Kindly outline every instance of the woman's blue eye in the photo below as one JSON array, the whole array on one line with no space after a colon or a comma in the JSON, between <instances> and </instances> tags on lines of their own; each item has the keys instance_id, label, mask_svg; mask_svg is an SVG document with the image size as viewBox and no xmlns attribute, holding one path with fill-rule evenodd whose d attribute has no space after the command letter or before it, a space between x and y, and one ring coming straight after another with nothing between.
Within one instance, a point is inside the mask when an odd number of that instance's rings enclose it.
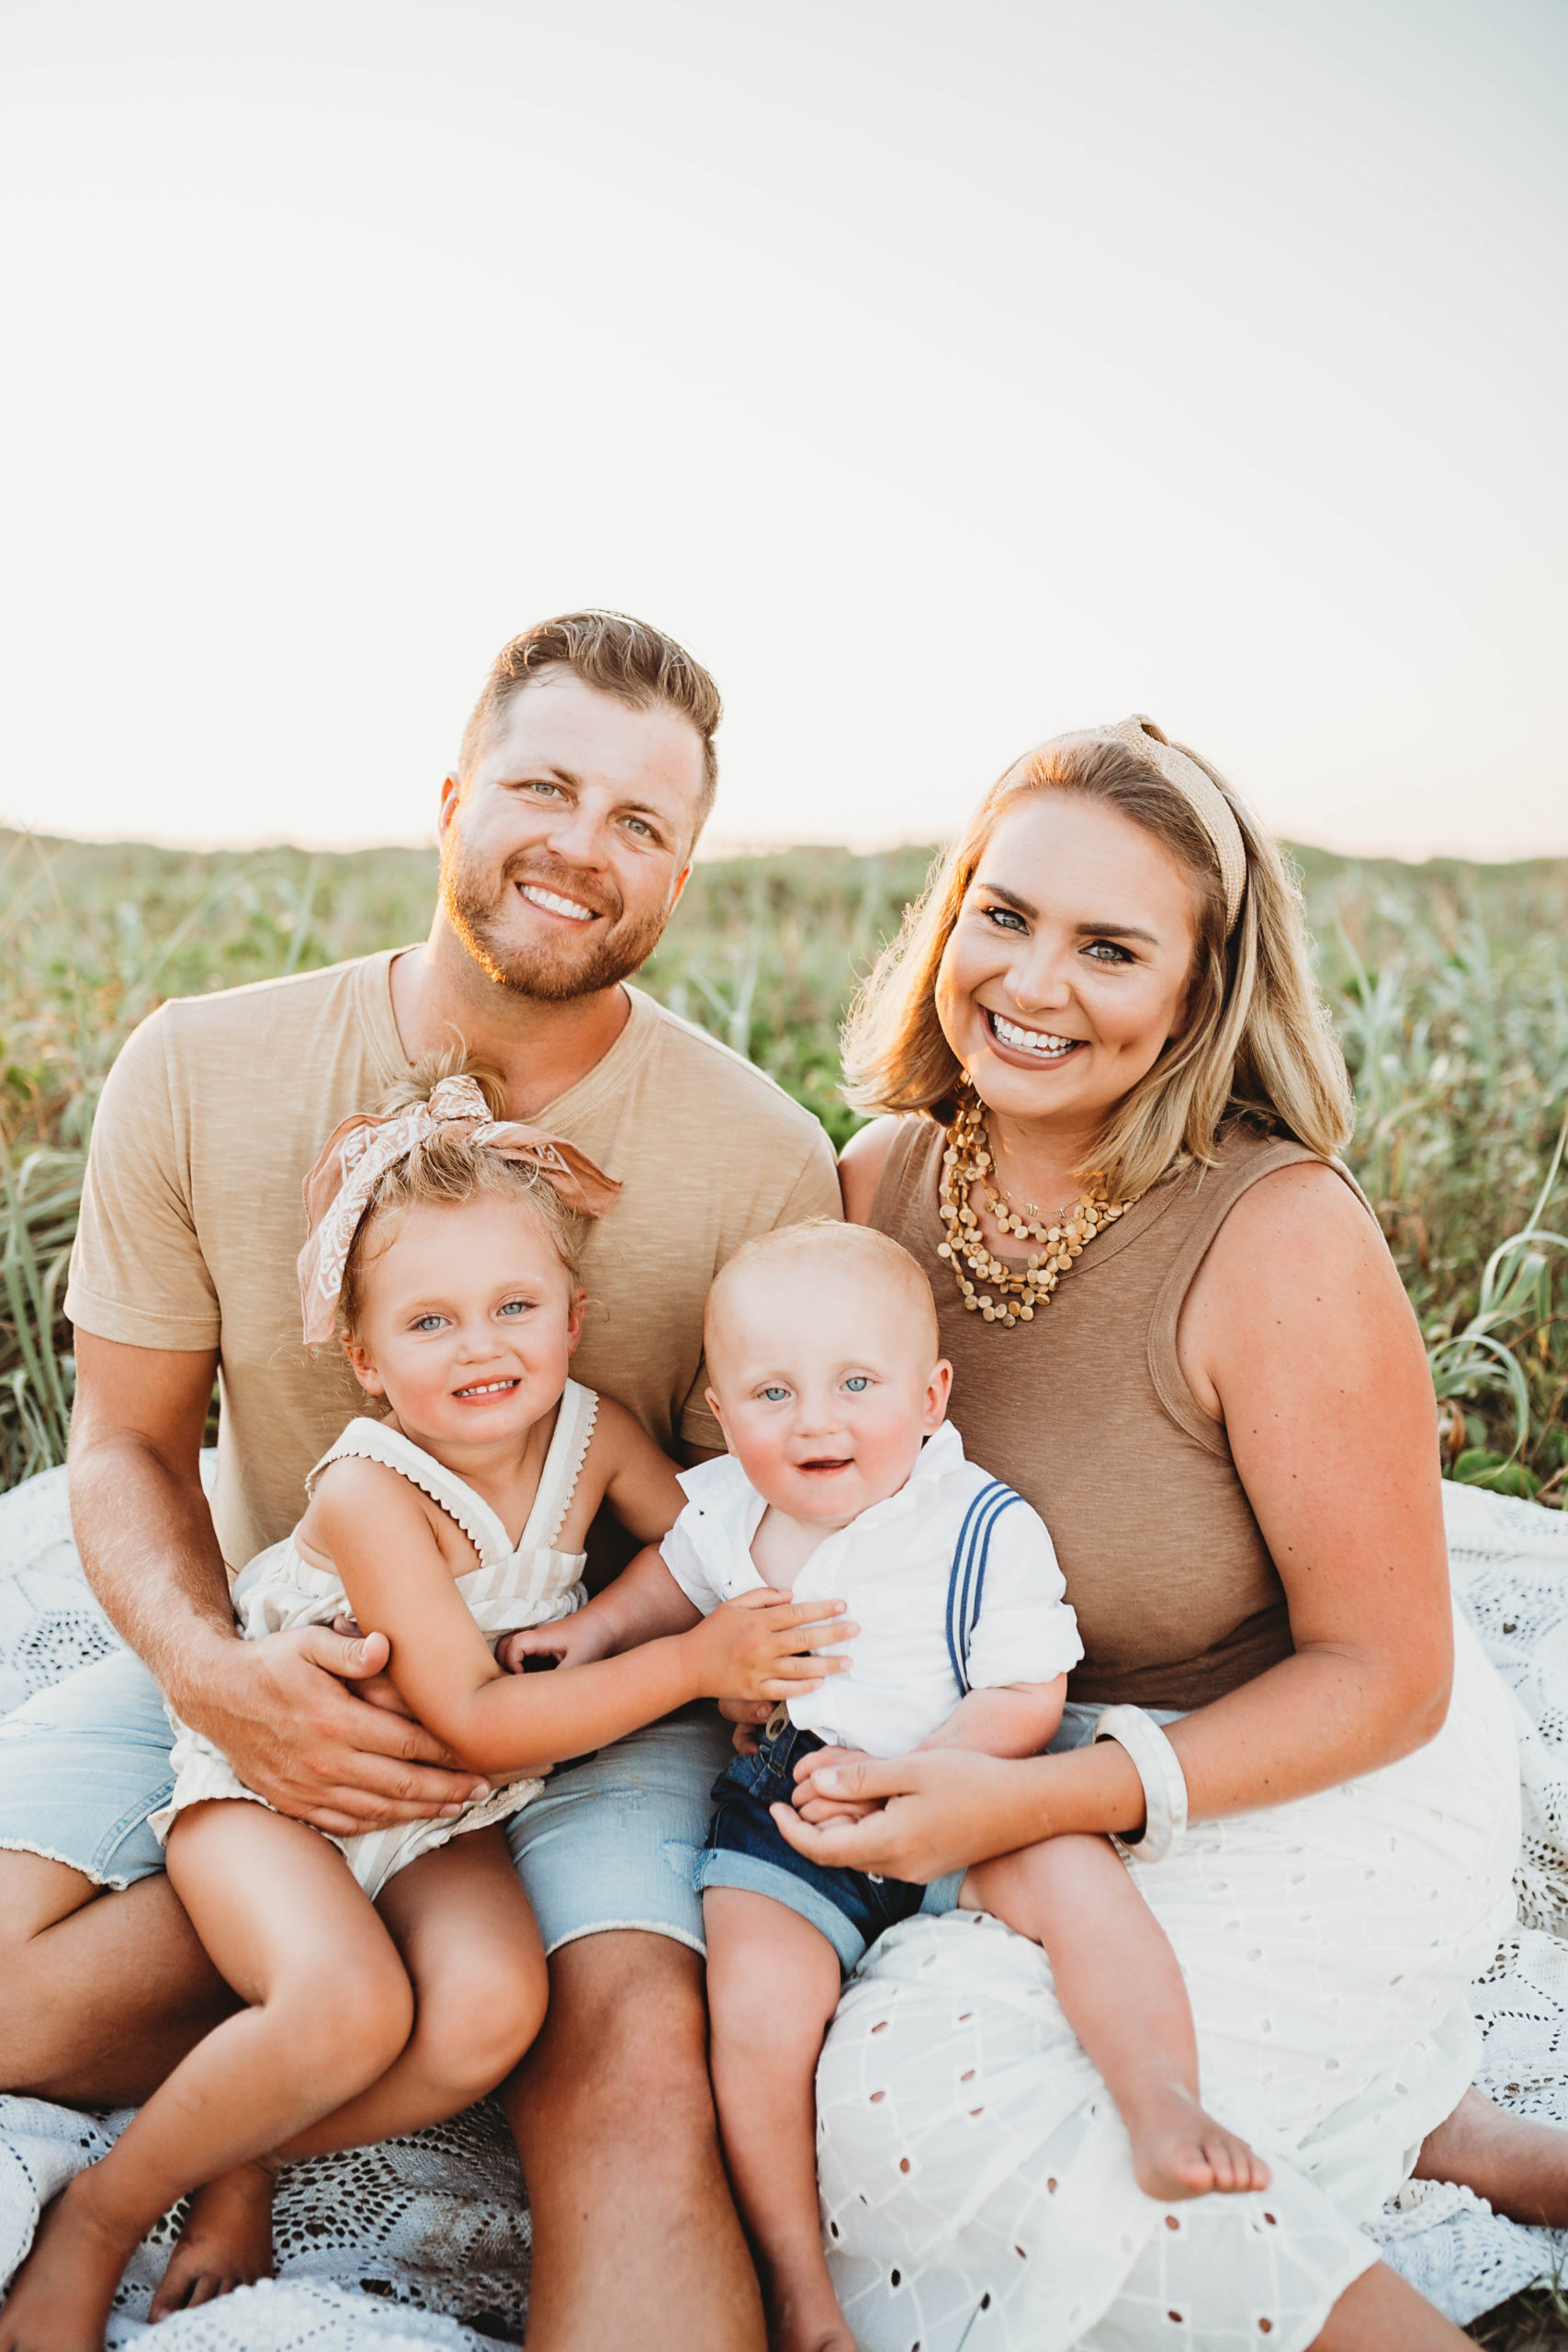
<instances>
[{"instance_id":1,"label":"woman's blue eye","mask_svg":"<svg viewBox=\"0 0 1568 2352\"><path fill-rule=\"evenodd\" d=\"M1021 930L1025 927L1022 919L1015 910L999 907L991 907L985 910L987 920L999 927Z\"/></svg>"},{"instance_id":2,"label":"woman's blue eye","mask_svg":"<svg viewBox=\"0 0 1568 2352\"><path fill-rule=\"evenodd\" d=\"M845 1382L845 1386L852 1392L859 1393L869 1386L869 1378L864 1375L852 1375Z\"/></svg>"},{"instance_id":3,"label":"woman's blue eye","mask_svg":"<svg viewBox=\"0 0 1568 2352\"><path fill-rule=\"evenodd\" d=\"M1132 960L1128 952L1117 943L1102 940L1091 943L1086 952L1095 959L1126 963Z\"/></svg>"}]
</instances>

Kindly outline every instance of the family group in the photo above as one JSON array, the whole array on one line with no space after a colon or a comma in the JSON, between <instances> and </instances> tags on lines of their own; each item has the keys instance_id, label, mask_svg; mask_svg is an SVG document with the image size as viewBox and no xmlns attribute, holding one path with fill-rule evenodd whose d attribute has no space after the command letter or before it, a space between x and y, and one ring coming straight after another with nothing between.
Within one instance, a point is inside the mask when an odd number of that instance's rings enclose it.
<instances>
[{"instance_id":1,"label":"family group","mask_svg":"<svg viewBox=\"0 0 1568 2352\"><path fill-rule=\"evenodd\" d=\"M860 993L843 1035L846 1096L869 1116L836 1165L820 1126L753 1067L630 985L676 910L716 784L715 684L671 638L620 614L585 610L530 628L497 658L441 794L439 899L425 944L160 1008L122 1050L97 1112L67 1303L78 1350L71 1510L85 1571L125 1644L0 1723L0 2089L138 2112L111 2150L53 2201L0 2310L0 2352L99 2352L124 2266L158 2218L189 2197L155 2319L269 2275L278 2168L422 2129L499 2091L519 2147L534 2227L530 2352L1059 2352L1436 2351L1466 2339L1381 2260L1362 2227L1412 2175L1462 2183L1519 2219L1568 2222L1568 2136L1506 2116L1472 2087L1479 2039L1464 1996L1510 1920L1519 1781L1508 1701L1450 1599L1432 1392L1419 1334L1375 1220L1342 1162L1350 1103L1287 866L1233 786L1145 717L1059 735L1022 755L982 798ZM215 1487L200 1459L215 1376L221 1395Z\"/></svg>"}]
</instances>

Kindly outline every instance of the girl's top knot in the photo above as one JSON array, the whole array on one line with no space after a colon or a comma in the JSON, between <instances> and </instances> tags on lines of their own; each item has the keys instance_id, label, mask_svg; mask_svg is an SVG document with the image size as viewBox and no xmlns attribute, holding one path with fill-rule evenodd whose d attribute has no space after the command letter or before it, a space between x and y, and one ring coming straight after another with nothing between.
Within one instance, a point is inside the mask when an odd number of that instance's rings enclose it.
<instances>
[{"instance_id":1,"label":"girl's top knot","mask_svg":"<svg viewBox=\"0 0 1568 2352\"><path fill-rule=\"evenodd\" d=\"M438 1135L459 1132L469 1145L530 1166L571 1211L583 1216L597 1217L614 1202L621 1188L570 1142L523 1123L493 1119L485 1094L473 1076L463 1074L442 1077L426 1098L386 1115L354 1114L335 1129L303 1184L309 1236L298 1260L305 1342L315 1345L333 1338L346 1264L357 1232L384 1174Z\"/></svg>"}]
</instances>

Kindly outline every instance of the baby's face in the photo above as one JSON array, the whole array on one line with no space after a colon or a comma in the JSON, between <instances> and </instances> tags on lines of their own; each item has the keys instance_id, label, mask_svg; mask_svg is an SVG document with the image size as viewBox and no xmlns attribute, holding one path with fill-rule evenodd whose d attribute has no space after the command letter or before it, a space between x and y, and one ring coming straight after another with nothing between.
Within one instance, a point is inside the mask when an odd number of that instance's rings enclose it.
<instances>
[{"instance_id":1,"label":"baby's face","mask_svg":"<svg viewBox=\"0 0 1568 2352\"><path fill-rule=\"evenodd\" d=\"M750 1483L771 1506L799 1521L837 1527L897 1491L909 1477L925 1438L943 1420L951 1367L933 1358L929 1325L898 1283L878 1268L789 1256L747 1270L729 1288L708 1330L709 1399Z\"/></svg>"}]
</instances>

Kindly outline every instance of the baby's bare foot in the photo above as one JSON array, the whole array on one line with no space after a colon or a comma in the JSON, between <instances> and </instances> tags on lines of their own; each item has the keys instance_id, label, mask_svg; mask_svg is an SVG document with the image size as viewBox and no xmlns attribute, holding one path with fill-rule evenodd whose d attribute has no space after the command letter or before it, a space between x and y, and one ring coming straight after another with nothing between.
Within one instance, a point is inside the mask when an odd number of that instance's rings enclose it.
<instances>
[{"instance_id":1,"label":"baby's bare foot","mask_svg":"<svg viewBox=\"0 0 1568 2352\"><path fill-rule=\"evenodd\" d=\"M72 2183L44 2211L29 2255L14 2277L0 2314L0 2352L101 2352L113 2297L135 2242L126 2245L121 2234L107 2230L94 2213L91 2197L84 2191L91 2171Z\"/></svg>"},{"instance_id":2,"label":"baby's bare foot","mask_svg":"<svg viewBox=\"0 0 1568 2352\"><path fill-rule=\"evenodd\" d=\"M194 2307L273 2274L273 2174L258 2162L238 2167L198 2190L149 2310L153 2323L175 2312Z\"/></svg>"},{"instance_id":3,"label":"baby's bare foot","mask_svg":"<svg viewBox=\"0 0 1568 2352\"><path fill-rule=\"evenodd\" d=\"M825 2279L819 2289L804 2288L788 2296L775 2295L774 2317L769 2336L769 2352L856 2352L855 2341Z\"/></svg>"},{"instance_id":4,"label":"baby's bare foot","mask_svg":"<svg viewBox=\"0 0 1568 2352\"><path fill-rule=\"evenodd\" d=\"M1245 2193L1268 2188L1272 2177L1269 2166L1242 2139L1215 2121L1183 2086L1165 2086L1124 2116L1132 2142L1134 2174L1144 2193L1162 2202L1216 2193Z\"/></svg>"}]
</instances>

